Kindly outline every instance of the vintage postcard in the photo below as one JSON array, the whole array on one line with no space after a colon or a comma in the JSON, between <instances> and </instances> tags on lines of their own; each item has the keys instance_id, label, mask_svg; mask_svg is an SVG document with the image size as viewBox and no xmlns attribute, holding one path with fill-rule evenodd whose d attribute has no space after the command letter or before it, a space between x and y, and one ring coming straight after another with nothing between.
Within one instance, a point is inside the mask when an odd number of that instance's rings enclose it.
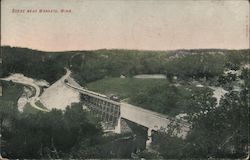
<instances>
[{"instance_id":1,"label":"vintage postcard","mask_svg":"<svg viewBox=\"0 0 250 160\"><path fill-rule=\"evenodd\" d=\"M1 44L0 67L0 159L195 159L249 159L249 88L250 84L249 49L249 0L243 0L1 0Z\"/></svg>"}]
</instances>

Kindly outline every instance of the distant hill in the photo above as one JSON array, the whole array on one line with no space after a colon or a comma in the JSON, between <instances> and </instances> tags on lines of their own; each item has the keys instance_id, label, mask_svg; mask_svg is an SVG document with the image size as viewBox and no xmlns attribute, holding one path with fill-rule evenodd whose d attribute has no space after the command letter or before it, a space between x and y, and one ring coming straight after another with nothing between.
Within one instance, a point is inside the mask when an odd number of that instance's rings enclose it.
<instances>
[{"instance_id":1,"label":"distant hill","mask_svg":"<svg viewBox=\"0 0 250 160\"><path fill-rule=\"evenodd\" d=\"M1 52L3 61L1 73L3 77L11 73L22 73L27 76L39 79L44 79L52 83L59 79L65 72L64 67L70 68L73 72L73 76L82 85L86 83L107 77L117 77L121 75L130 77L139 74L165 74L169 78L176 76L183 78L187 78L191 77L198 78L207 77L207 78L219 75L223 72L225 66L236 67L242 64L248 63L249 57L249 50L234 50L212 49L187 50L165 51L147 51L115 49L109 50L104 49L100 50L90 51L46 52L31 49L5 46L1 46Z\"/></svg>"}]
</instances>

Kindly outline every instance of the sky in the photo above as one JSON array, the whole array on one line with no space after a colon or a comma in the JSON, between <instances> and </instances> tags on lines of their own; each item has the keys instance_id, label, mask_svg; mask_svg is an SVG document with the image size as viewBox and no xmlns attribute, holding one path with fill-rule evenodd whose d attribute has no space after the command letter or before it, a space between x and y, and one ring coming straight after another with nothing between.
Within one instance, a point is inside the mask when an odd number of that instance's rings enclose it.
<instances>
[{"instance_id":1,"label":"sky","mask_svg":"<svg viewBox=\"0 0 250 160\"><path fill-rule=\"evenodd\" d=\"M213 0L140 0L131 0L127 1L123 0L48 0L1 0L1 45L6 45L29 48L48 51L82 50L111 49L124 49L157 50L192 49L212 48L235 49L242 49L249 48L249 4L247 0L223 0L219 1ZM61 12L61 10L66 10L69 12ZM32 13L27 11L32 9Z\"/></svg>"}]
</instances>

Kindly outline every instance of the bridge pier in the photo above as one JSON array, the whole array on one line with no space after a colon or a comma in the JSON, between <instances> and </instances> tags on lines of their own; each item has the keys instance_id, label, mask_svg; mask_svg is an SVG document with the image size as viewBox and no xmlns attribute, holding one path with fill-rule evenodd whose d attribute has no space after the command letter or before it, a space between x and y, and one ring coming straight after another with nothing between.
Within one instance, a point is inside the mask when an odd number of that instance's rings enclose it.
<instances>
[{"instance_id":1,"label":"bridge pier","mask_svg":"<svg viewBox=\"0 0 250 160\"><path fill-rule=\"evenodd\" d=\"M118 116L120 117L116 120L118 121L116 126L115 127L115 133L120 134L121 134L121 116Z\"/></svg>"},{"instance_id":2,"label":"bridge pier","mask_svg":"<svg viewBox=\"0 0 250 160\"><path fill-rule=\"evenodd\" d=\"M147 133L147 138L146 145L146 149L149 149L151 145L152 141L152 129L150 128L148 128Z\"/></svg>"}]
</instances>

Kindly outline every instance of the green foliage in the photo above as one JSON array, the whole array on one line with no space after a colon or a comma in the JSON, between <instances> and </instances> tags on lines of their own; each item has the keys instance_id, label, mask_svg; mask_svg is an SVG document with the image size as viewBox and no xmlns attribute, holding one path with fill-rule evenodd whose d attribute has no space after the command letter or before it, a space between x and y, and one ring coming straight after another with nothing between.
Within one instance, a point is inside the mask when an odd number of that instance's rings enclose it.
<instances>
[{"instance_id":1,"label":"green foliage","mask_svg":"<svg viewBox=\"0 0 250 160\"><path fill-rule=\"evenodd\" d=\"M5 76L11 73L22 73L27 76L39 79L44 79L50 82L54 82L55 81L64 74L64 67L69 67L73 72L74 76L82 85L86 83L107 77L117 77L121 75L130 76L138 74L165 74L170 78L174 75L184 79L190 78L201 78L205 77L208 78L220 75L223 71L225 66L232 66L229 68L236 68L231 64L238 66L247 63L247 58L249 58L249 50L187 50L165 51L149 51L127 50L107 50L85 51L59 52L44 52L22 48L8 47L2 47L3 56L3 75ZM175 56L179 58L171 58Z\"/></svg>"},{"instance_id":2,"label":"green foliage","mask_svg":"<svg viewBox=\"0 0 250 160\"><path fill-rule=\"evenodd\" d=\"M47 113L38 112L31 114L17 112L17 101L22 93L21 87L12 83L4 84L4 95L0 99L0 111L1 129L4 141L3 156L11 158L130 158L131 153L135 153L137 158L211 158L242 158L247 154L248 137L249 103L249 69L243 69L240 77L230 74L226 75L222 74L225 69L238 70L243 65L249 62L249 50L181 50L164 52L152 51L118 50L79 51L69 52L44 52L21 48L1 47L3 54L3 65L1 71L5 77L11 73L22 73L27 76L39 79L44 79L50 82L54 82L64 74L64 66L72 70L74 78L82 85L86 84L89 89L108 94L115 94L123 98L129 98L130 103L173 116L180 113L188 113L188 119L192 125L192 129L186 140L159 133L155 135L154 140L156 152L141 151L136 153L137 149L141 147L141 143L145 138L142 131L135 129L136 135L141 135L142 139L131 135L122 135L111 137L103 137L102 129L98 121L82 110L81 105L77 104L67 108L65 112L57 109ZM206 87L200 88L185 83L193 78L198 80L204 78L223 87L228 86L229 93L222 99L219 107L215 107L216 101L212 96L212 90ZM174 76L178 77L176 81L181 82L181 86L175 86L166 80L145 80L128 78L124 79L114 78L123 75L127 77L143 74L165 74L172 81ZM239 91L232 91L233 87L236 83L243 90ZM243 83L237 82L239 77Z\"/></svg>"},{"instance_id":3,"label":"green foliage","mask_svg":"<svg viewBox=\"0 0 250 160\"><path fill-rule=\"evenodd\" d=\"M206 78L217 76L223 73L225 62L225 56L217 54L213 55L204 53L205 54L202 54L186 55L180 58L176 58L169 60L166 64L166 69L167 75L171 75L169 76L175 75L184 79L188 78L189 77L199 78L208 77Z\"/></svg>"},{"instance_id":4,"label":"green foliage","mask_svg":"<svg viewBox=\"0 0 250 160\"><path fill-rule=\"evenodd\" d=\"M3 91L3 95L0 98L0 134L2 135L1 140L1 150L6 144L6 138L9 134L10 129L13 124L13 122L17 117L18 110L17 109L17 101L20 96L21 96L22 92L22 88L20 85L14 84L10 82L2 82Z\"/></svg>"},{"instance_id":5,"label":"green foliage","mask_svg":"<svg viewBox=\"0 0 250 160\"><path fill-rule=\"evenodd\" d=\"M3 95L1 96L0 97L0 118L1 124L2 126L4 121L8 121L13 118L15 118L15 116L17 113L17 101L20 96L21 96L22 92L22 88L20 85L11 83L12 82L2 82L3 91Z\"/></svg>"},{"instance_id":6,"label":"green foliage","mask_svg":"<svg viewBox=\"0 0 250 160\"><path fill-rule=\"evenodd\" d=\"M18 158L58 158L70 153L72 147L79 145L80 142L86 140L92 141L91 145L95 144L96 139L101 136L101 130L100 125L90 122L87 118L87 113L82 110L80 105L76 104L70 108L68 107L64 113L60 110L53 110L47 113L38 112L37 114L20 114L17 120L15 120L11 130L5 136L6 141L8 141L5 148L5 153L7 157Z\"/></svg>"},{"instance_id":7,"label":"green foliage","mask_svg":"<svg viewBox=\"0 0 250 160\"><path fill-rule=\"evenodd\" d=\"M21 48L1 47L1 51L3 54L3 62L4 62L2 66L3 72L3 76L7 76L11 73L21 73L29 77L32 77L38 79L44 79L50 82L56 81L56 80L64 74L64 65L68 64L66 63L62 63L66 61L64 59L60 59L61 56L57 54L48 54L44 53L44 52ZM65 55L66 58L70 55Z\"/></svg>"},{"instance_id":8,"label":"green foliage","mask_svg":"<svg viewBox=\"0 0 250 160\"><path fill-rule=\"evenodd\" d=\"M0 106L5 106L3 105L6 101L6 103L11 103L14 105L12 106L17 106L17 101L19 98L21 96L23 87L21 85L10 82L6 82L4 80L1 84L3 89L3 94L0 98Z\"/></svg>"},{"instance_id":9,"label":"green foliage","mask_svg":"<svg viewBox=\"0 0 250 160\"><path fill-rule=\"evenodd\" d=\"M77 150L72 152L73 156L73 157L80 158L87 158L85 159L94 158L105 158L103 159L109 158L107 159L114 158L129 158L131 157L131 153L135 151L137 147L136 143L137 143L138 140L133 137L133 135L129 134L120 134L122 135L117 135L105 137L103 137L100 139L98 139L98 144L94 145L90 145L91 141L82 141L80 146Z\"/></svg>"},{"instance_id":10,"label":"green foliage","mask_svg":"<svg viewBox=\"0 0 250 160\"><path fill-rule=\"evenodd\" d=\"M160 155L158 154L160 153L152 151L144 150L135 154L132 154L132 158L137 159L162 159L164 158Z\"/></svg>"},{"instance_id":11,"label":"green foliage","mask_svg":"<svg viewBox=\"0 0 250 160\"><path fill-rule=\"evenodd\" d=\"M174 159L185 158L185 152L184 151L186 144L185 140L176 137L172 137L165 133L156 133L158 132L154 133L152 139L153 137L153 144L155 148L160 154L160 155L166 159ZM191 157L186 157L187 158L193 158Z\"/></svg>"},{"instance_id":12,"label":"green foliage","mask_svg":"<svg viewBox=\"0 0 250 160\"><path fill-rule=\"evenodd\" d=\"M248 126L248 116L247 112L249 108L244 104L246 101L241 99L239 94L234 92L230 92L223 101L221 106L210 111L205 114L200 115L197 119L193 121L193 128L191 133L187 139L191 142L195 149L189 147L189 153L197 156L201 158L207 156L220 158L224 157L231 158L235 158L244 157L247 152L246 148L248 144L248 132L246 129Z\"/></svg>"},{"instance_id":13,"label":"green foliage","mask_svg":"<svg viewBox=\"0 0 250 160\"><path fill-rule=\"evenodd\" d=\"M240 77L243 81L244 83L242 87L246 89L244 90L249 90L250 86L250 69L243 69L242 71L242 75L241 73Z\"/></svg>"},{"instance_id":14,"label":"green foliage","mask_svg":"<svg viewBox=\"0 0 250 160\"><path fill-rule=\"evenodd\" d=\"M196 157L203 158L206 156L220 158L240 158L246 157L247 151L248 142L248 138L249 134L247 129L249 121L249 116L248 112L250 108L249 107L249 89L245 82L238 93L238 91L230 90L224 97L221 101L220 106L216 107L212 107L211 104L206 104L198 106L200 111L195 111L189 114L192 120L192 130L190 134L187 139L191 145L186 152L191 154L188 156L196 155ZM241 76L244 81L248 79L247 70L243 71Z\"/></svg>"},{"instance_id":15,"label":"green foliage","mask_svg":"<svg viewBox=\"0 0 250 160\"><path fill-rule=\"evenodd\" d=\"M240 77L236 77L244 81L241 86L241 91L237 91L231 90L222 98L219 106L215 107L215 99L211 97L212 92L205 88L192 93L192 95L185 105L188 107L187 113L188 113L189 120L192 125L190 133L185 140L162 133L153 133L153 146L155 150L159 152L160 156L167 159L194 158L242 158L247 157L248 149L248 140L249 134L247 129L249 126L249 83L248 85L249 77L249 69L244 69ZM228 75L229 77L224 76L227 79L232 75Z\"/></svg>"},{"instance_id":16,"label":"green foliage","mask_svg":"<svg viewBox=\"0 0 250 160\"><path fill-rule=\"evenodd\" d=\"M197 110L197 106L199 106L204 103L212 103L215 101L211 97L212 94L211 89L205 88L198 88L190 86L178 86L178 87L166 84L162 84L164 85L152 86L147 89L132 97L131 98L130 102L136 105L141 106L147 109L172 116L182 113L186 113L191 111L192 110Z\"/></svg>"},{"instance_id":17,"label":"green foliage","mask_svg":"<svg viewBox=\"0 0 250 160\"><path fill-rule=\"evenodd\" d=\"M87 145L91 142L89 141L82 141L80 147L81 148L78 148L72 152L73 157L78 158L87 158L85 159L93 158L110 159L131 158L131 154L135 154L136 152L141 151L145 149L145 143L147 138L146 133L147 133L147 129L134 123L127 121L126 121L129 126L133 131L133 133L127 133L117 134L101 137L103 138L98 139L98 143L95 145L91 145L93 146Z\"/></svg>"},{"instance_id":18,"label":"green foliage","mask_svg":"<svg viewBox=\"0 0 250 160\"><path fill-rule=\"evenodd\" d=\"M73 104L73 106L66 108L65 112L54 109L49 112L39 112L31 114L19 113L9 130L5 130L3 137L6 142L3 152L5 157L14 158L44 158L48 159L61 158L130 158L132 152L135 152L138 148L142 148L141 144L145 144L145 140L139 133L137 137L132 133L117 135L103 136L101 126L97 120L93 120L93 118L89 113L82 110L81 104ZM139 130L137 126L136 135Z\"/></svg>"},{"instance_id":19,"label":"green foliage","mask_svg":"<svg viewBox=\"0 0 250 160\"><path fill-rule=\"evenodd\" d=\"M230 69L237 69L237 66L244 64L249 63L250 54L249 49L245 49L247 50L229 50L226 55L227 61L228 64L232 64L231 65L233 68Z\"/></svg>"},{"instance_id":20,"label":"green foliage","mask_svg":"<svg viewBox=\"0 0 250 160\"><path fill-rule=\"evenodd\" d=\"M249 94L243 90L242 92L237 92L233 91L228 94L223 98L222 103L219 107L215 107L211 108L209 104L203 104L204 107L200 107L200 109L196 111L195 118L193 118L195 114L189 114L192 118L192 129L186 139L182 139L175 137L169 135L164 133L153 133L153 146L156 151L164 158L168 159L199 158L242 158L246 157L248 152L247 148L248 144L248 138L249 134L247 129L249 116L248 112L249 108L248 101ZM206 109L210 108L210 110Z\"/></svg>"},{"instance_id":21,"label":"green foliage","mask_svg":"<svg viewBox=\"0 0 250 160\"><path fill-rule=\"evenodd\" d=\"M37 109L32 106L31 105L30 103L26 103L23 109L23 112L26 114L34 114L39 112L41 111Z\"/></svg>"}]
</instances>

